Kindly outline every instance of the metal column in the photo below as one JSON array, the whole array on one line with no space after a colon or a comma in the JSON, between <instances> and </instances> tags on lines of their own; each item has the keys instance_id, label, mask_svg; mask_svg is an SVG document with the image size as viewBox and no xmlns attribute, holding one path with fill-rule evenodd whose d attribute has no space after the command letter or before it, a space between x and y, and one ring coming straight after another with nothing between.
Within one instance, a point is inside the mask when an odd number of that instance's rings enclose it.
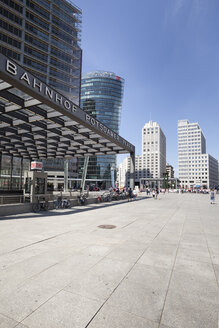
<instances>
[{"instance_id":1,"label":"metal column","mask_svg":"<svg viewBox=\"0 0 219 328\"><path fill-rule=\"evenodd\" d=\"M64 191L67 192L68 190L68 161L66 158L64 161Z\"/></svg>"},{"instance_id":2,"label":"metal column","mask_svg":"<svg viewBox=\"0 0 219 328\"><path fill-rule=\"evenodd\" d=\"M135 185L135 153L133 152L134 153L130 153L130 188L134 189Z\"/></svg>"},{"instance_id":3,"label":"metal column","mask_svg":"<svg viewBox=\"0 0 219 328\"><path fill-rule=\"evenodd\" d=\"M23 177L24 173L23 175L23 158L21 158L20 169L20 183L19 181L20 191L22 189L22 185Z\"/></svg>"},{"instance_id":4,"label":"metal column","mask_svg":"<svg viewBox=\"0 0 219 328\"><path fill-rule=\"evenodd\" d=\"M85 182L86 178L88 165L89 160L89 156L85 156L84 162L83 175L82 173L81 188L83 194L84 191Z\"/></svg>"},{"instance_id":5,"label":"metal column","mask_svg":"<svg viewBox=\"0 0 219 328\"><path fill-rule=\"evenodd\" d=\"M0 177L1 177L2 163L2 153L0 153Z\"/></svg>"}]
</instances>

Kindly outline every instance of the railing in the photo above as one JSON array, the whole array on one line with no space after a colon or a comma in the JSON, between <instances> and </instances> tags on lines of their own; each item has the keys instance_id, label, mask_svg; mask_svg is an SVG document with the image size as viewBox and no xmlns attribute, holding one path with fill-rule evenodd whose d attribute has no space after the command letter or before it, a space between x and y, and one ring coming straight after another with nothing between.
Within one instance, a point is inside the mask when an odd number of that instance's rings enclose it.
<instances>
[{"instance_id":1,"label":"railing","mask_svg":"<svg viewBox=\"0 0 219 328\"><path fill-rule=\"evenodd\" d=\"M24 196L22 195L15 195L11 196L0 196L0 205L7 204L15 204L24 203Z\"/></svg>"}]
</instances>

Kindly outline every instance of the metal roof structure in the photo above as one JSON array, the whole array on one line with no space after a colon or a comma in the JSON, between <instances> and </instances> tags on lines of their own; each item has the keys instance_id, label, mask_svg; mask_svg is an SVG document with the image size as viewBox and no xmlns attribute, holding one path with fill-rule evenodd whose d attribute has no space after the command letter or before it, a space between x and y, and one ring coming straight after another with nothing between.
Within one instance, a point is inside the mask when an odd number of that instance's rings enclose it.
<instances>
[{"instance_id":1,"label":"metal roof structure","mask_svg":"<svg viewBox=\"0 0 219 328\"><path fill-rule=\"evenodd\" d=\"M83 156L120 154L129 153L134 155L135 151L134 146L95 118L89 115L59 92L35 77L25 69L14 61L1 54L0 55L0 153L7 155L11 155L30 159L57 158L84 157Z\"/></svg>"}]
</instances>

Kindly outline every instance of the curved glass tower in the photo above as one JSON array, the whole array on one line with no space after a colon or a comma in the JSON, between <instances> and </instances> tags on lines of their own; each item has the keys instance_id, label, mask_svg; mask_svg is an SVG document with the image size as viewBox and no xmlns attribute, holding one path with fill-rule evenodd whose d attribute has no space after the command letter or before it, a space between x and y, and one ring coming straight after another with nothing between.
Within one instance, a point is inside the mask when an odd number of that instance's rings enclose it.
<instances>
[{"instance_id":1,"label":"curved glass tower","mask_svg":"<svg viewBox=\"0 0 219 328\"><path fill-rule=\"evenodd\" d=\"M81 107L87 112L116 132L119 133L120 119L121 115L124 81L122 78L111 72L99 71L93 71L95 72L90 72L82 76L81 85ZM111 186L111 169L116 170L116 155L112 155L110 156L100 156L90 157L89 162L86 181L90 184L95 184L104 188ZM79 175L81 175L80 169L83 165L81 161L79 161Z\"/></svg>"}]
</instances>

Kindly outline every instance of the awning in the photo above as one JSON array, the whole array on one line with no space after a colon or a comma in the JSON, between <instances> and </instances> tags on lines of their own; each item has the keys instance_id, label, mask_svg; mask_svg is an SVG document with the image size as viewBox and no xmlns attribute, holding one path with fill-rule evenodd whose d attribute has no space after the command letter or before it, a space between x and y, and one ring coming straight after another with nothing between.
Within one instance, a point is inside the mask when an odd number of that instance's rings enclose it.
<instances>
[{"instance_id":1,"label":"awning","mask_svg":"<svg viewBox=\"0 0 219 328\"><path fill-rule=\"evenodd\" d=\"M7 155L11 155L30 159L57 158L84 157L82 156L121 154L127 153L134 154L135 150L134 146L95 118L85 112L79 107L73 103L60 93L34 76L14 61L1 54L0 55L0 153Z\"/></svg>"}]
</instances>

